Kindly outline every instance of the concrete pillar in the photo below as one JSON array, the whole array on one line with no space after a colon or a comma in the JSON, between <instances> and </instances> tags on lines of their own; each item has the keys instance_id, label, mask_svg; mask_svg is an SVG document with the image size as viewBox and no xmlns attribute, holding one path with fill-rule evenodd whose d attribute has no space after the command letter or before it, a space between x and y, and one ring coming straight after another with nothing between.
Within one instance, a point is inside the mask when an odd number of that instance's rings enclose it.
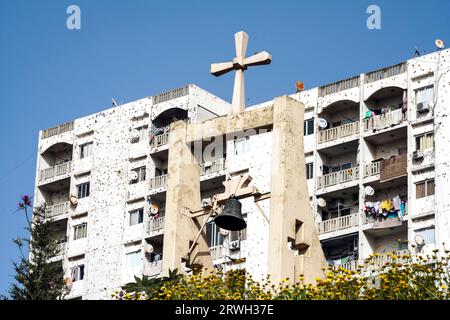
<instances>
[{"instance_id":1,"label":"concrete pillar","mask_svg":"<svg viewBox=\"0 0 450 320\"><path fill-rule=\"evenodd\" d=\"M163 274L167 276L169 269L176 269L181 270L182 262L186 261L188 266L192 264L199 264L210 270L213 268L206 240L205 230L203 230L191 255L187 256L188 251L203 223L204 217L193 219L182 213L184 208L195 210L200 208L200 167L191 150L190 146L186 142L186 132L187 124L181 120L172 124L170 130L168 172L164 237L163 258Z\"/></svg>"},{"instance_id":2,"label":"concrete pillar","mask_svg":"<svg viewBox=\"0 0 450 320\"><path fill-rule=\"evenodd\" d=\"M315 283L315 278L325 276L322 268L327 266L318 236L312 213L310 211L309 199L305 168L303 138L304 104L285 95L274 99L273 124L271 197L269 235L268 272L276 283L289 276L290 283L298 281L299 276L304 275L306 283Z\"/></svg>"}]
</instances>

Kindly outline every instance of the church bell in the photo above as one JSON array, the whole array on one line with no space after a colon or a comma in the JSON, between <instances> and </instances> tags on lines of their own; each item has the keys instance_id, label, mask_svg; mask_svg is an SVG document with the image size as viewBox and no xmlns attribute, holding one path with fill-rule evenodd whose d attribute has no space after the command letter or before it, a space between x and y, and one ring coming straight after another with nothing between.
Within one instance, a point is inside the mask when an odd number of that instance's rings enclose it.
<instances>
[{"instance_id":1,"label":"church bell","mask_svg":"<svg viewBox=\"0 0 450 320\"><path fill-rule=\"evenodd\" d=\"M242 205L238 199L234 198L230 198L225 202L223 211L214 219L215 224L219 227L226 230L235 231L239 231L245 229L247 225L243 217L242 212Z\"/></svg>"}]
</instances>

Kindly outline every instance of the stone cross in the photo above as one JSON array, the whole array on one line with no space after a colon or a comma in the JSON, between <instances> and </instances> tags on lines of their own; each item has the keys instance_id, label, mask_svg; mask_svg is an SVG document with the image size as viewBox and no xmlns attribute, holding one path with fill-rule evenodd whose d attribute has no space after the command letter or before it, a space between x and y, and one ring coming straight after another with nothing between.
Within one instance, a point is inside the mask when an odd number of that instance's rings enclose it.
<instances>
[{"instance_id":1,"label":"stone cross","mask_svg":"<svg viewBox=\"0 0 450 320\"><path fill-rule=\"evenodd\" d=\"M232 70L236 70L233 94L232 103L232 114L240 113L245 111L245 100L244 77L244 72L249 66L270 64L272 58L268 52L264 51L255 54L247 58L245 58L249 36L245 32L241 31L235 34L235 38L236 56L232 62L228 62L212 64L210 71L213 75L218 76L227 73Z\"/></svg>"}]
</instances>

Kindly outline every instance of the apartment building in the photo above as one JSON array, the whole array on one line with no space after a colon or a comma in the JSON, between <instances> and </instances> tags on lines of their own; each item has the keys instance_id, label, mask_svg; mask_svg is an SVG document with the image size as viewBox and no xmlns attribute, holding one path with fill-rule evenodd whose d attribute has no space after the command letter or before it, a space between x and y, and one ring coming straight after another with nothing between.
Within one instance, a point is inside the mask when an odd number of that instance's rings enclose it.
<instances>
[{"instance_id":1,"label":"apartment building","mask_svg":"<svg viewBox=\"0 0 450 320\"><path fill-rule=\"evenodd\" d=\"M387 253L407 250L412 253L429 252L445 243L450 247L449 202L450 197L449 164L450 125L448 121L450 50L443 50L391 66L290 95L305 106L303 140L310 206L325 258L329 264L352 268L373 253L380 253L380 261L386 261ZM161 275L164 256L165 215L167 193L170 123L181 119L196 124L225 115L230 108L228 103L193 85L140 100L64 124L40 133L36 180L35 205L46 203L49 216L61 231L61 254L53 259L63 259L71 292L68 298L107 299L113 289L133 280L134 275L156 277ZM247 173L252 179L251 184L262 193L270 193L273 173L272 155L273 133L271 129L226 138L221 152L211 151L211 144L205 143L197 160L200 165L200 189L202 205L207 203L209 198L224 191L223 181ZM257 202L250 199L241 199L243 215L247 222L247 228L240 232L220 230L211 219L204 227L213 265L218 269L245 268L260 280L268 273L269 245L270 197ZM249 108L245 111L263 110L275 102L269 101Z\"/></svg>"}]
</instances>

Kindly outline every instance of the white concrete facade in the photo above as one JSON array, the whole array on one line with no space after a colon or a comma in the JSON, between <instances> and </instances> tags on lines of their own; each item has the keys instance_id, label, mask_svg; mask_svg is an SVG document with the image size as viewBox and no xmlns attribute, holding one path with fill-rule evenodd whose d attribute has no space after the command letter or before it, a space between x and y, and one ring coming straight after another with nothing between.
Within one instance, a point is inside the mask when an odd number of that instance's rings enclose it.
<instances>
[{"instance_id":1,"label":"white concrete facade","mask_svg":"<svg viewBox=\"0 0 450 320\"><path fill-rule=\"evenodd\" d=\"M425 240L424 252L442 247L443 242L450 248L450 179L449 175L450 153L447 147L450 142L449 106L450 100L450 49L411 59L397 65L291 95L305 105L305 128L304 143L311 211L315 219L324 252L330 263L350 266L374 253L380 254L408 249L413 253L418 249L413 247L415 235L420 234ZM35 199L35 205L46 203L60 228L64 245L61 256L54 258L64 259L68 277L72 277L73 267L84 265L83 280L73 282L69 298L108 299L112 290L132 280L134 275L159 276L162 262L153 253L162 253L164 227L165 179L168 158L167 135L163 131L149 142L148 134L152 128L166 126L176 118L197 122L224 115L230 110L230 104L192 85L116 107L40 133ZM270 131L227 141L223 154L204 152L202 160L201 192L204 199L223 191L222 182L228 177L249 172L253 184L261 193L270 192L272 135ZM242 203L248 226L243 232L221 235L212 223L207 226L212 262L220 269L244 267L258 280L267 274L269 214L270 199L256 202L244 199ZM397 196L402 198L402 215L393 209L388 218L381 214L375 222L365 211L365 204L392 199ZM149 217L150 203L158 207L159 217ZM271 105L272 100L246 109L256 109ZM318 128L319 118L326 119L328 128ZM84 197L87 187L76 187L90 181L89 196ZM70 195L78 196L76 206L68 202ZM364 192L368 185L375 191L372 196ZM245 258L241 264L234 264L234 258ZM325 199L325 207L319 207L318 199ZM80 226L87 222L86 233ZM92 148L80 147L92 142ZM377 114L380 109L387 109L383 114Z\"/></svg>"}]
</instances>

